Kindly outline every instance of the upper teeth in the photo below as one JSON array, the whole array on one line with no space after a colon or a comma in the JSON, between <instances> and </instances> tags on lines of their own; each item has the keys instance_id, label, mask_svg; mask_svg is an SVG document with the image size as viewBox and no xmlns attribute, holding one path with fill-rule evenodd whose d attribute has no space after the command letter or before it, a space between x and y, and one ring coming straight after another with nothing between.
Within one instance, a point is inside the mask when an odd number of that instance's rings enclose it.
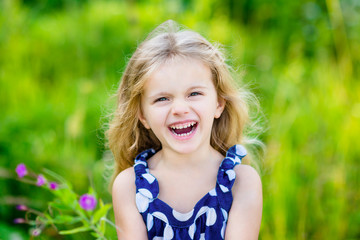
<instances>
[{"instance_id":1,"label":"upper teeth","mask_svg":"<svg viewBox=\"0 0 360 240\"><path fill-rule=\"evenodd\" d=\"M188 123L184 125L185 124L181 125L176 125L170 127L173 129L181 129L186 128L192 126L196 124L196 122L191 122L189 123Z\"/></svg>"}]
</instances>

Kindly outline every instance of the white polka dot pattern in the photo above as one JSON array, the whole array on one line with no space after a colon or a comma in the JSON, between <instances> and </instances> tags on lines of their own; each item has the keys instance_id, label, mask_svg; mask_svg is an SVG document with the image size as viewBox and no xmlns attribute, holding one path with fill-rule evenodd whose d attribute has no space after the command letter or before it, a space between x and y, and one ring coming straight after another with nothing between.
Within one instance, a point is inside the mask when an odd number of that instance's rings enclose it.
<instances>
[{"instance_id":1,"label":"white polka dot pattern","mask_svg":"<svg viewBox=\"0 0 360 240\"><path fill-rule=\"evenodd\" d=\"M137 191L136 196L136 205L146 225L148 233L148 239L156 240L185 239L217 239L224 239L226 232L226 227L228 219L228 214L231 208L232 200L231 190L233 186L236 175L234 168L237 164L241 164L241 160L246 154L246 149L240 145L234 145L227 151L226 156L220 164L217 176L215 188L210 190L206 195L197 202L194 208L190 212L184 213L178 212L157 198L159 194L159 184L156 178L151 173L146 162L157 152L155 150L149 149L141 153L136 157L134 167L136 178L135 182Z\"/></svg>"},{"instance_id":2,"label":"white polka dot pattern","mask_svg":"<svg viewBox=\"0 0 360 240\"><path fill-rule=\"evenodd\" d=\"M167 224L169 224L169 223L168 219L164 213L160 212L156 212L152 213L153 216L161 220Z\"/></svg>"},{"instance_id":3,"label":"white polka dot pattern","mask_svg":"<svg viewBox=\"0 0 360 240\"><path fill-rule=\"evenodd\" d=\"M155 177L152 175L148 173L144 174L141 175L150 183L148 184L152 184L155 180Z\"/></svg>"},{"instance_id":4,"label":"white polka dot pattern","mask_svg":"<svg viewBox=\"0 0 360 240\"><path fill-rule=\"evenodd\" d=\"M196 226L194 222L189 228L188 232L191 239L195 238L194 237L195 232L196 230Z\"/></svg>"},{"instance_id":5,"label":"white polka dot pattern","mask_svg":"<svg viewBox=\"0 0 360 240\"><path fill-rule=\"evenodd\" d=\"M221 236L223 240L224 238L225 233L227 218L228 220L228 214L226 210L222 208L221 207L221 211L223 215L224 219L221 231Z\"/></svg>"},{"instance_id":6,"label":"white polka dot pattern","mask_svg":"<svg viewBox=\"0 0 360 240\"><path fill-rule=\"evenodd\" d=\"M226 173L230 181L233 181L231 180L235 179L236 175L234 170L230 169L231 170L227 170Z\"/></svg>"},{"instance_id":7,"label":"white polka dot pattern","mask_svg":"<svg viewBox=\"0 0 360 240\"><path fill-rule=\"evenodd\" d=\"M229 190L228 188L221 184L219 184L220 188L222 191L223 192L225 193L230 191Z\"/></svg>"},{"instance_id":8,"label":"white polka dot pattern","mask_svg":"<svg viewBox=\"0 0 360 240\"><path fill-rule=\"evenodd\" d=\"M195 218L195 220L203 214L207 212L209 208L210 207L204 206L202 207L201 207L197 214Z\"/></svg>"},{"instance_id":9,"label":"white polka dot pattern","mask_svg":"<svg viewBox=\"0 0 360 240\"><path fill-rule=\"evenodd\" d=\"M173 239L174 235L174 234L173 230L171 226L167 224L164 230L164 240L169 240Z\"/></svg>"},{"instance_id":10,"label":"white polka dot pattern","mask_svg":"<svg viewBox=\"0 0 360 240\"><path fill-rule=\"evenodd\" d=\"M213 189L210 191L209 190L209 195L212 196L216 196L217 194L216 193L216 189L215 188Z\"/></svg>"},{"instance_id":11,"label":"white polka dot pattern","mask_svg":"<svg viewBox=\"0 0 360 240\"><path fill-rule=\"evenodd\" d=\"M215 224L217 217L216 212L214 208L210 208L206 213L206 226L211 226Z\"/></svg>"},{"instance_id":12,"label":"white polka dot pattern","mask_svg":"<svg viewBox=\"0 0 360 240\"><path fill-rule=\"evenodd\" d=\"M137 189L139 190L137 191L146 197L150 199L154 198L153 197L152 193L147 189L143 188L139 189Z\"/></svg>"},{"instance_id":13,"label":"white polka dot pattern","mask_svg":"<svg viewBox=\"0 0 360 240\"><path fill-rule=\"evenodd\" d=\"M147 230L150 231L153 226L153 217L149 212L147 215L147 225L146 223L147 227Z\"/></svg>"},{"instance_id":14,"label":"white polka dot pattern","mask_svg":"<svg viewBox=\"0 0 360 240\"><path fill-rule=\"evenodd\" d=\"M222 213L224 218L224 221L227 221L228 217L228 214L225 209L221 208Z\"/></svg>"},{"instance_id":15,"label":"white polka dot pattern","mask_svg":"<svg viewBox=\"0 0 360 240\"><path fill-rule=\"evenodd\" d=\"M221 236L223 240L224 238L226 226L226 223L224 220L223 225L221 229Z\"/></svg>"},{"instance_id":16,"label":"white polka dot pattern","mask_svg":"<svg viewBox=\"0 0 360 240\"><path fill-rule=\"evenodd\" d=\"M173 215L177 220L182 221L186 221L190 219L193 215L194 210L193 208L190 212L186 213L181 213L177 212L174 208L173 210Z\"/></svg>"},{"instance_id":17,"label":"white polka dot pattern","mask_svg":"<svg viewBox=\"0 0 360 240\"><path fill-rule=\"evenodd\" d=\"M244 147L241 145L236 145L236 154L242 157L243 157L247 155L247 151L246 151L245 147Z\"/></svg>"},{"instance_id":18,"label":"white polka dot pattern","mask_svg":"<svg viewBox=\"0 0 360 240\"><path fill-rule=\"evenodd\" d=\"M239 163L240 164L241 163L241 159L237 156L236 155L233 161L235 163Z\"/></svg>"},{"instance_id":19,"label":"white polka dot pattern","mask_svg":"<svg viewBox=\"0 0 360 240\"><path fill-rule=\"evenodd\" d=\"M140 161L136 161L136 163L134 165L135 168L136 166L141 164L142 165L146 166L146 162Z\"/></svg>"},{"instance_id":20,"label":"white polka dot pattern","mask_svg":"<svg viewBox=\"0 0 360 240\"><path fill-rule=\"evenodd\" d=\"M148 208L149 204L149 198L146 197L142 194L138 192L136 195L136 205L140 213L141 213L145 212Z\"/></svg>"}]
</instances>

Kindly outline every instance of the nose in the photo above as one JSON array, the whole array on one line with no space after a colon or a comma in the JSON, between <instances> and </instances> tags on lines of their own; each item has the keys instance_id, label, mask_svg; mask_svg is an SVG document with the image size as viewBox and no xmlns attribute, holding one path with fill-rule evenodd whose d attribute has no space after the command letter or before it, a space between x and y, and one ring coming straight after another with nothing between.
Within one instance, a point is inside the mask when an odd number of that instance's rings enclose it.
<instances>
[{"instance_id":1,"label":"nose","mask_svg":"<svg viewBox=\"0 0 360 240\"><path fill-rule=\"evenodd\" d=\"M174 100L174 101L172 105L172 114L175 115L181 115L189 113L189 103L184 100L178 100Z\"/></svg>"}]
</instances>

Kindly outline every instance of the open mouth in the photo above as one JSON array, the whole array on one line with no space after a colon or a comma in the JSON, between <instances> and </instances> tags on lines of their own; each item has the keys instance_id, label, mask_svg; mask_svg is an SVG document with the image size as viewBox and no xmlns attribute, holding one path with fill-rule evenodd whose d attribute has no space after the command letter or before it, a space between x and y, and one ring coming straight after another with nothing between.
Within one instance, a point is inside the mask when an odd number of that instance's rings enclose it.
<instances>
[{"instance_id":1,"label":"open mouth","mask_svg":"<svg viewBox=\"0 0 360 240\"><path fill-rule=\"evenodd\" d=\"M180 137L188 136L192 133L193 133L197 126L197 122L193 122L183 126L173 126L169 127L173 134Z\"/></svg>"}]
</instances>

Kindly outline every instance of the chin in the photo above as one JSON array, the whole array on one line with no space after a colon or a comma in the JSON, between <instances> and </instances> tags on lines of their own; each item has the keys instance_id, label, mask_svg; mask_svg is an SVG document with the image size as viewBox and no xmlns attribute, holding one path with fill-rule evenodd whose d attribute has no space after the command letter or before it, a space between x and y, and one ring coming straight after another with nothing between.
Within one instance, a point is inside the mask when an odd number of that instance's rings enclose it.
<instances>
[{"instance_id":1,"label":"chin","mask_svg":"<svg viewBox=\"0 0 360 240\"><path fill-rule=\"evenodd\" d=\"M185 143L181 144L181 143L172 144L172 147L170 147L172 150L180 154L191 154L199 150L200 145L197 143L191 142L187 142L189 143Z\"/></svg>"}]
</instances>

